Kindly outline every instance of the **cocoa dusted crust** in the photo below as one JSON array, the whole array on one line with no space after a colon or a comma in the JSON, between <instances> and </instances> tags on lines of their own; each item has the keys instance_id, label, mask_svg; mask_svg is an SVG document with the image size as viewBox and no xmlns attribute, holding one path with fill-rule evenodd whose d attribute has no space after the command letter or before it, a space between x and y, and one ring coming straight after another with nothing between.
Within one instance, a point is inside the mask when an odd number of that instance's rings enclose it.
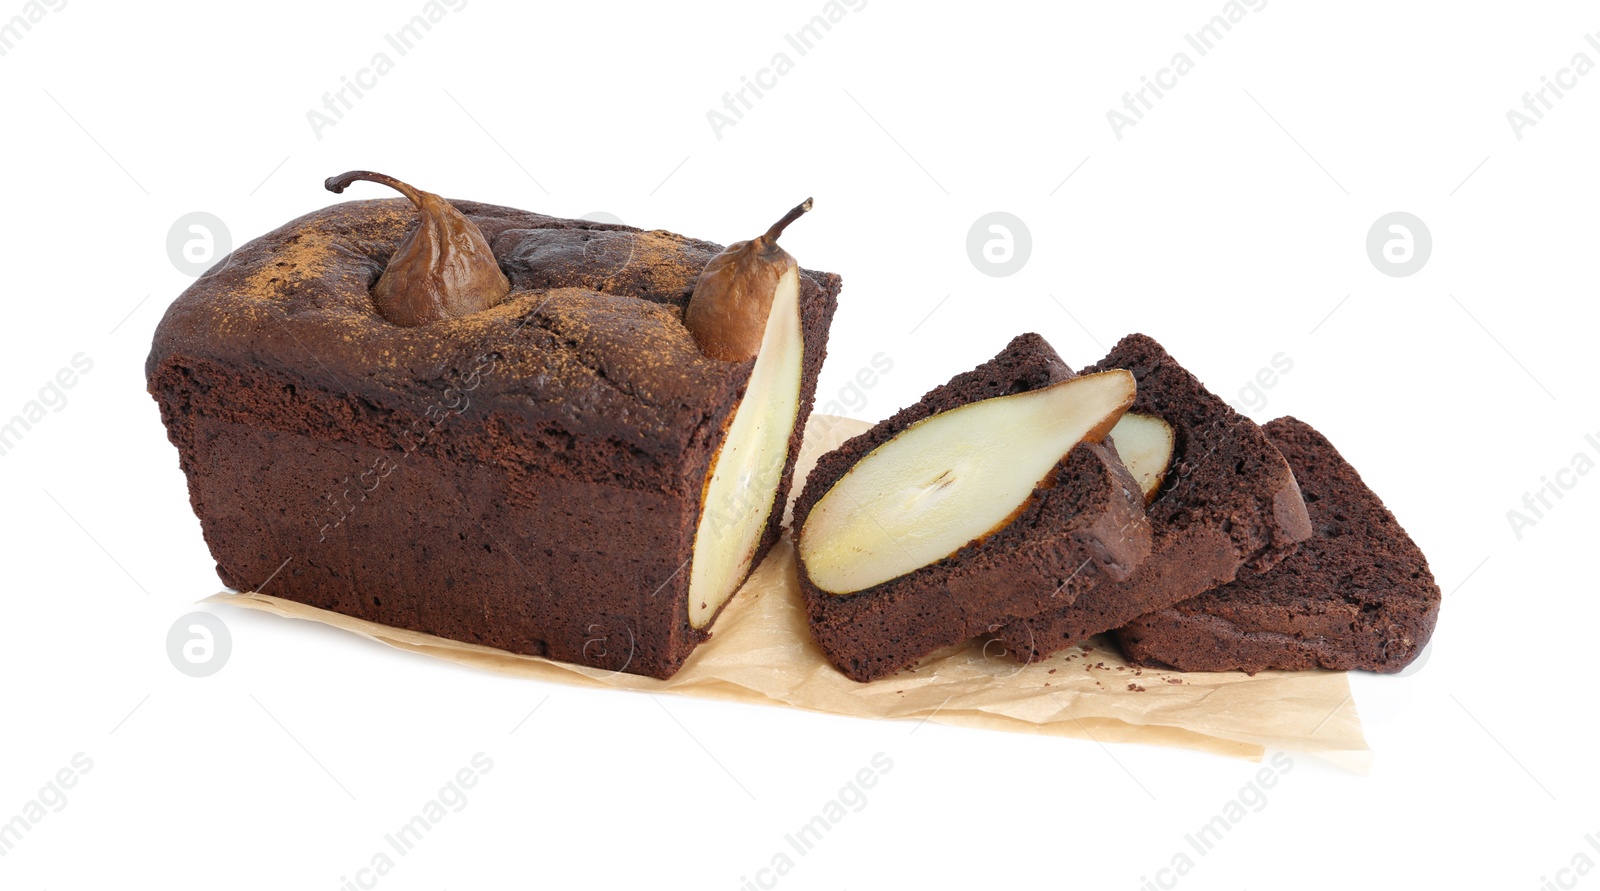
<instances>
[{"instance_id":1,"label":"cocoa dusted crust","mask_svg":"<svg viewBox=\"0 0 1600 891\"><path fill-rule=\"evenodd\" d=\"M851 595L834 595L812 584L803 559L797 557L799 580L812 632L828 660L851 679L864 682L907 668L938 649L984 634L1007 622L1080 597L1103 580L1126 579L1149 552L1150 534L1138 486L1112 449L1102 444L1082 444L1062 459L1014 519L998 531L929 566ZM1034 390L1074 376L1046 341L1037 334L1023 334L990 361L930 391L921 400L820 458L796 503L792 528L797 547L811 509L858 460L920 419L983 399Z\"/></svg>"},{"instance_id":2,"label":"cocoa dusted crust","mask_svg":"<svg viewBox=\"0 0 1600 891\"><path fill-rule=\"evenodd\" d=\"M1137 379L1138 391L1131 411L1159 416L1173 426L1176 437L1172 465L1154 501L1146 509L1153 535L1151 555L1130 578L1098 586L1068 605L1002 627L996 637L1020 660L1033 661L1235 578L1242 567L1261 573L1278 564L1312 533L1306 508L1289 465L1256 424L1239 414L1208 390L1150 337L1134 333L1120 340L1100 363L1084 370L1085 374L1119 368L1131 371Z\"/></svg>"},{"instance_id":3,"label":"cocoa dusted crust","mask_svg":"<svg viewBox=\"0 0 1600 891\"><path fill-rule=\"evenodd\" d=\"M1264 430L1294 470L1308 507L1315 534L1270 573L1248 577L1136 619L1115 634L1130 659L1149 665L1162 664L1186 671L1348 669L1395 673L1413 661L1432 637L1442 597L1423 554L1380 500L1324 436L1300 420L1288 416L1265 424Z\"/></svg>"},{"instance_id":4,"label":"cocoa dusted crust","mask_svg":"<svg viewBox=\"0 0 1600 891\"><path fill-rule=\"evenodd\" d=\"M189 482L191 500L223 582L390 625L606 669L667 678L709 634L688 625L688 568L706 475L754 365L705 358L680 320L698 274L722 246L659 231L564 219L467 201L451 203L482 229L513 289L503 304L485 312L415 328L393 326L376 313L368 292L416 217L408 201L397 199L343 203L314 212L245 245L196 282L169 309L156 332L145 373ZM774 544L842 282L836 274L802 271L800 298L805 350L801 407L776 503L756 559Z\"/></svg>"}]
</instances>

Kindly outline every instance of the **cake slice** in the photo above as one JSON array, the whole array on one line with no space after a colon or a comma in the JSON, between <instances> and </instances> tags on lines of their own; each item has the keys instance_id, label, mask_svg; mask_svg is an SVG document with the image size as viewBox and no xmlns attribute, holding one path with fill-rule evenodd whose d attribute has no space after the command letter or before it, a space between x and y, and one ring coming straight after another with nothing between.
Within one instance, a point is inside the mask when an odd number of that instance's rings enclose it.
<instances>
[{"instance_id":1,"label":"cake slice","mask_svg":"<svg viewBox=\"0 0 1600 891\"><path fill-rule=\"evenodd\" d=\"M1231 580L1241 571L1265 572L1289 555L1311 532L1305 506L1288 463L1256 425L1215 396L1150 337L1133 333L1117 343L1103 360L1083 373L1117 369L1131 370L1138 382L1138 394L1128 414L1159 418L1172 428L1175 439L1169 470L1146 510L1152 530L1151 554L1130 578L1099 585L1065 606L1007 624L996 635L1019 660L1033 661Z\"/></svg>"},{"instance_id":2,"label":"cake slice","mask_svg":"<svg viewBox=\"0 0 1600 891\"><path fill-rule=\"evenodd\" d=\"M1130 659L1148 665L1164 665L1186 671L1348 669L1395 673L1413 661L1432 637L1442 597L1423 554L1376 495L1323 435L1300 420L1288 416L1268 423L1263 428L1296 473L1315 533L1270 573L1244 577L1173 606L1140 616L1115 634Z\"/></svg>"},{"instance_id":3,"label":"cake slice","mask_svg":"<svg viewBox=\"0 0 1600 891\"><path fill-rule=\"evenodd\" d=\"M1150 535L1138 486L1112 450L1098 441L1132 399L1130 375L1075 376L1038 334L1018 336L992 360L930 391L919 401L823 456L809 476L793 512L799 579L812 633L829 661L850 678L865 682L909 667L935 650L990 632L1002 624L1078 598L1102 581L1126 579L1149 552ZM1021 401L1066 398L1045 408L1046 419L1026 421L1034 427L1065 425L1078 412L1094 416L1066 433L1064 443L1027 453L1014 440L1035 434L1007 429L1024 416ZM953 432L956 451L970 439L971 450L952 458L928 431ZM1090 395L1074 404L1066 386Z\"/></svg>"},{"instance_id":4,"label":"cake slice","mask_svg":"<svg viewBox=\"0 0 1600 891\"><path fill-rule=\"evenodd\" d=\"M684 308L719 245L668 233L548 216L473 202L452 202L482 237L511 288L493 308L410 327L380 316L375 287L418 226L416 208L399 199L342 203L307 215L238 249L178 298L158 327L146 368L149 386L188 479L190 498L223 582L396 627L606 669L668 678L703 639L733 592L775 541L840 288L837 275L800 270L791 294L774 299L772 315L804 343L790 375L786 423L761 454L739 462L740 486L717 485L713 474L746 401L771 420L765 394L745 398L760 359L727 362L704 354L684 323ZM690 595L701 558L715 562L716 590ZM711 515L706 493L732 489L740 500Z\"/></svg>"}]
</instances>

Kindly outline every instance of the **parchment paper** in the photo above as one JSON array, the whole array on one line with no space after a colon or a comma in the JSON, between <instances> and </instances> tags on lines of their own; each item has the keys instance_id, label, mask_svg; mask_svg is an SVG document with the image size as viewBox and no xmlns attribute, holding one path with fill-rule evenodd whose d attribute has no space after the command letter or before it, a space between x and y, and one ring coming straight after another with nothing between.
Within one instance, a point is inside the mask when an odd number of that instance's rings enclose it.
<instances>
[{"instance_id":1,"label":"parchment paper","mask_svg":"<svg viewBox=\"0 0 1600 891\"><path fill-rule=\"evenodd\" d=\"M1026 667L1016 662L995 643L974 642L930 658L915 670L861 685L833 670L811 640L797 587L793 549L784 537L716 622L712 638L699 647L673 679L661 680L524 656L361 620L263 594L223 592L207 599L329 625L402 649L492 671L556 683L695 696L739 702L787 706L849 716L922 720L969 727L1121 742L1176 746L1258 760L1266 747L1316 755L1359 773L1369 769L1370 756L1346 676L1340 672L1182 673L1129 667L1113 644L1099 638ZM850 419L814 416L796 474L795 493L818 456L868 426Z\"/></svg>"}]
</instances>

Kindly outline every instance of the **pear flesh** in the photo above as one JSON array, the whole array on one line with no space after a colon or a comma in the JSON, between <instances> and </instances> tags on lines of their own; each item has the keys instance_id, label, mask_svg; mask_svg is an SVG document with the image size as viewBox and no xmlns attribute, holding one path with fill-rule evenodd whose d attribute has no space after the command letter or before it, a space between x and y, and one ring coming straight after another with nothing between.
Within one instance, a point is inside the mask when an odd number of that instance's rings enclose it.
<instances>
[{"instance_id":1,"label":"pear flesh","mask_svg":"<svg viewBox=\"0 0 1600 891\"><path fill-rule=\"evenodd\" d=\"M1123 463L1141 487L1147 504L1153 500L1169 468L1175 445L1174 431L1166 421L1157 416L1129 411L1120 418L1109 434Z\"/></svg>"},{"instance_id":2,"label":"pear flesh","mask_svg":"<svg viewBox=\"0 0 1600 891\"><path fill-rule=\"evenodd\" d=\"M813 507L802 528L797 545L812 583L825 592L842 595L861 591L936 562L1007 525L1066 454L1082 441L1101 441L1134 399L1136 383L1129 371L1115 370L1070 379L1036 390L978 401L921 419L861 458Z\"/></svg>"},{"instance_id":3,"label":"pear flesh","mask_svg":"<svg viewBox=\"0 0 1600 891\"><path fill-rule=\"evenodd\" d=\"M737 408L715 460L704 492L702 510L695 538L689 586L689 620L694 629L707 628L720 607L736 592L748 573L771 514L788 456L788 445L798 417L802 379L804 346L799 309L798 267L791 261L778 277L766 325L744 396Z\"/></svg>"}]
</instances>

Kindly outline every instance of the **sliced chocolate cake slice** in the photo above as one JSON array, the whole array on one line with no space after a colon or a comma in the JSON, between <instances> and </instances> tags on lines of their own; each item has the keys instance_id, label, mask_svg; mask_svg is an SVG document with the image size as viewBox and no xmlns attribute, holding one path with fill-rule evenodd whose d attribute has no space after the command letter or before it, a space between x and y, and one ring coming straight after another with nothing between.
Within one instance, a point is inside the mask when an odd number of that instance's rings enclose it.
<instances>
[{"instance_id":1,"label":"sliced chocolate cake slice","mask_svg":"<svg viewBox=\"0 0 1600 891\"><path fill-rule=\"evenodd\" d=\"M852 680L867 681L911 666L927 655L1053 606L1069 603L1102 582L1126 579L1150 551L1150 535L1138 485L1113 451L1098 441L1133 400L1133 379L1124 371L1076 377L1040 335L1016 337L996 358L928 392L923 399L820 458L795 506L794 523L800 584L813 634L828 659Z\"/></svg>"},{"instance_id":2,"label":"sliced chocolate cake slice","mask_svg":"<svg viewBox=\"0 0 1600 891\"><path fill-rule=\"evenodd\" d=\"M1120 340L1102 361L1082 373L1124 368L1136 376L1139 391L1127 417L1158 418L1171 428L1174 438L1170 466L1146 509L1152 529L1152 554L1130 578L1096 586L1069 604L1007 624L996 635L1019 660L1033 661L1231 580L1243 569L1264 572L1289 555L1311 531L1305 505L1288 464L1258 426L1215 396L1150 337L1134 333Z\"/></svg>"},{"instance_id":3,"label":"sliced chocolate cake slice","mask_svg":"<svg viewBox=\"0 0 1600 891\"><path fill-rule=\"evenodd\" d=\"M1189 671L1351 669L1396 673L1413 661L1432 637L1442 597L1423 554L1376 495L1322 434L1296 418L1286 417L1268 423L1263 428L1296 473L1314 529L1312 537L1269 573L1244 577L1173 606L1140 616L1115 633L1131 660Z\"/></svg>"}]
</instances>

